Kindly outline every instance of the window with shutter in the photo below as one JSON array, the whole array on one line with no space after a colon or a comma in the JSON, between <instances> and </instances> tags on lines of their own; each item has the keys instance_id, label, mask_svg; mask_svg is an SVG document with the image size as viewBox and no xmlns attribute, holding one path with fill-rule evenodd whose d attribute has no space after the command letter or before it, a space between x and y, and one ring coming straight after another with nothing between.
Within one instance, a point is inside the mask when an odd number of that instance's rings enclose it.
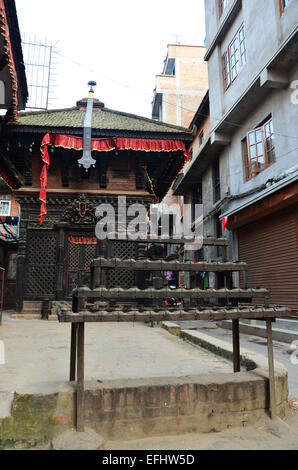
<instances>
[{"instance_id":1,"label":"window with shutter","mask_svg":"<svg viewBox=\"0 0 298 470\"><path fill-rule=\"evenodd\" d=\"M243 142L246 173L246 179L250 179L255 176L273 163L275 162L275 152L274 135L272 118L270 118L264 125L260 126L255 129L248 132L246 138Z\"/></svg>"}]
</instances>

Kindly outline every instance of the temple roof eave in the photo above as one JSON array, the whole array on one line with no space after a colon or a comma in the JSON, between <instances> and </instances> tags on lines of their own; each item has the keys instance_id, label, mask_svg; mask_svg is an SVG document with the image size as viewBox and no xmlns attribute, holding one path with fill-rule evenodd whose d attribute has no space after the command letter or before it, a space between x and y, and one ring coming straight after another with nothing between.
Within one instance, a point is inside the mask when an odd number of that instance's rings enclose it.
<instances>
[{"instance_id":1,"label":"temple roof eave","mask_svg":"<svg viewBox=\"0 0 298 470\"><path fill-rule=\"evenodd\" d=\"M187 132L185 133L170 133L152 132L135 130L111 129L96 129L92 128L92 138L124 137L137 138L159 139L180 140L189 142L193 140L193 135ZM71 135L81 137L83 136L83 128L59 127L51 127L11 125L6 127L3 133L9 135L13 135L17 133L32 134L40 135L42 136L48 133L51 134L60 134Z\"/></svg>"}]
</instances>

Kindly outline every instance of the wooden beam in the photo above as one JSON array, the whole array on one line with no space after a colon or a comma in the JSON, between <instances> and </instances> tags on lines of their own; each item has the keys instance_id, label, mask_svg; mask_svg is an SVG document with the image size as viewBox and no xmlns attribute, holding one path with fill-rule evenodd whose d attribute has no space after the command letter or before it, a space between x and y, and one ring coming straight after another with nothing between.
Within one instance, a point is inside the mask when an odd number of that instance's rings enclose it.
<instances>
[{"instance_id":1,"label":"wooden beam","mask_svg":"<svg viewBox=\"0 0 298 470\"><path fill-rule=\"evenodd\" d=\"M248 271L248 264L241 262L237 263L231 262L201 262L203 261L195 262L190 261L180 262L175 260L173 261L158 260L142 259L138 260L132 259L126 260L122 260L118 258L111 258L107 259L102 257L93 260L90 265L91 270L98 267L112 269L126 269L136 271L169 271L216 272L228 272L235 271L233 272Z\"/></svg>"},{"instance_id":2,"label":"wooden beam","mask_svg":"<svg viewBox=\"0 0 298 470\"><path fill-rule=\"evenodd\" d=\"M143 309L143 310L132 309L125 312L115 309L92 311L87 310L76 313L62 311L58 313L58 318L59 322L72 322L76 323L87 322L137 322L160 321L177 321L200 320L215 321L237 319L243 318L248 319L261 319L265 320L270 318L272 322L274 317L282 318L290 316L290 310L284 307L274 308L270 308L258 307L260 308L252 307L219 308L191 309L167 308L165 307Z\"/></svg>"},{"instance_id":3,"label":"wooden beam","mask_svg":"<svg viewBox=\"0 0 298 470\"><path fill-rule=\"evenodd\" d=\"M298 203L298 183L297 181L289 185L278 190L272 194L266 195L260 200L253 202L249 206L230 216L229 215L228 229L233 230L267 216L280 210Z\"/></svg>"},{"instance_id":4,"label":"wooden beam","mask_svg":"<svg viewBox=\"0 0 298 470\"><path fill-rule=\"evenodd\" d=\"M151 239L149 235L148 238L140 238L134 241L140 243L161 244L188 245L194 241L194 238L165 238L160 237ZM201 239L204 246L228 246L230 241L226 238L222 238L209 237ZM117 238L108 234L107 237L111 242L119 240ZM129 242L133 241L130 238L122 239L119 238L123 242Z\"/></svg>"},{"instance_id":5,"label":"wooden beam","mask_svg":"<svg viewBox=\"0 0 298 470\"><path fill-rule=\"evenodd\" d=\"M230 290L225 288L219 289L210 288L206 289L195 288L191 289L180 288L172 289L169 287L165 287L157 290L153 288L148 288L143 290L135 287L129 289L117 288L109 288L100 287L92 290L87 287L79 287L73 290L73 302L76 297L79 300L78 311L84 309L87 299L108 299L136 301L138 299L151 299L171 297L188 299L191 298L210 298L237 299L247 302L252 300L254 298L261 298L263 299L269 296L269 292L265 289L247 289L247 290L238 288Z\"/></svg>"}]
</instances>

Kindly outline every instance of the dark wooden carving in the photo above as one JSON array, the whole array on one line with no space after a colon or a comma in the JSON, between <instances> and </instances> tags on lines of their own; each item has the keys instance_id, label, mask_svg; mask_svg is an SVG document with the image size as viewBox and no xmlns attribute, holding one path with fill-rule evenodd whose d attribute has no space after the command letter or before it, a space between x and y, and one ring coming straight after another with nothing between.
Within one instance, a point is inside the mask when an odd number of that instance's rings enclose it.
<instances>
[{"instance_id":1,"label":"dark wooden carving","mask_svg":"<svg viewBox=\"0 0 298 470\"><path fill-rule=\"evenodd\" d=\"M95 225L96 223L95 211L96 205L88 200L83 193L79 198L71 203L66 209L63 215L61 220L72 224L89 225Z\"/></svg>"}]
</instances>

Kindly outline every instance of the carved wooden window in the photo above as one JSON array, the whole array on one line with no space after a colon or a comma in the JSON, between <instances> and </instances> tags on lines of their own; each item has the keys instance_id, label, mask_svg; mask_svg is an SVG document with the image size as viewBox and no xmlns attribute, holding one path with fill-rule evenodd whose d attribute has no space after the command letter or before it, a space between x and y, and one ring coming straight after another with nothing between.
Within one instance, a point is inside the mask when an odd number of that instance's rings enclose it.
<instances>
[{"instance_id":1,"label":"carved wooden window","mask_svg":"<svg viewBox=\"0 0 298 470\"><path fill-rule=\"evenodd\" d=\"M65 272L64 279L65 285L64 285L66 296L71 297L72 289L79 285L89 285L90 281L90 262L95 258L97 239L92 235L86 232L84 233L75 233L67 236L67 250L65 264Z\"/></svg>"},{"instance_id":2,"label":"carved wooden window","mask_svg":"<svg viewBox=\"0 0 298 470\"><path fill-rule=\"evenodd\" d=\"M28 235L27 262L26 291L26 296L32 299L39 299L45 296L54 296L55 292L56 272L56 258L57 254L56 250L57 242L55 233L45 232L41 234L36 231L30 231Z\"/></svg>"}]
</instances>

